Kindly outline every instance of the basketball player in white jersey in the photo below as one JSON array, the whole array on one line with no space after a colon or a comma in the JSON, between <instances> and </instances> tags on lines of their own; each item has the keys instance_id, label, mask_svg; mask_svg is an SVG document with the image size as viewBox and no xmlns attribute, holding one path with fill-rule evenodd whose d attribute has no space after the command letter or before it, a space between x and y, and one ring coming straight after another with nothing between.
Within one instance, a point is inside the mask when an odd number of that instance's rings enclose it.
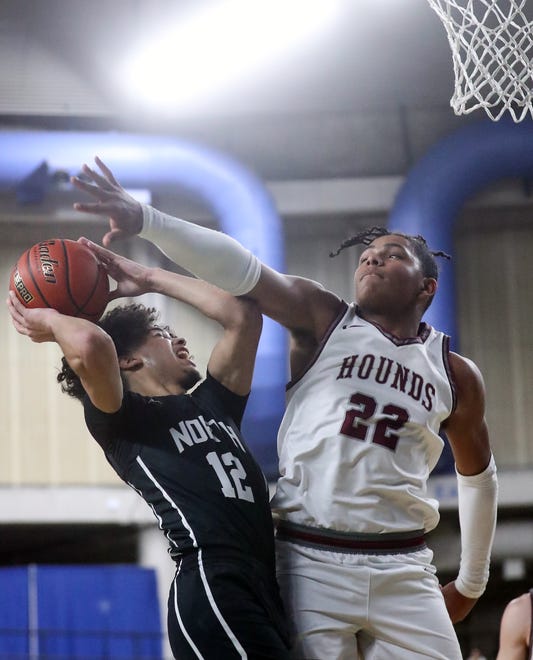
<instances>
[{"instance_id":1,"label":"basketball player in white jersey","mask_svg":"<svg viewBox=\"0 0 533 660\"><path fill-rule=\"evenodd\" d=\"M420 321L437 290L437 265L423 238L377 230L354 237L348 244L366 244L354 276L355 302L348 304L314 281L273 271L229 236L165 215L132 199L118 184L110 170L97 158L101 174L85 165L84 172L92 183L73 178L76 187L94 196L97 202L75 204L77 210L110 216L110 231L104 236L103 243L138 234L154 243L180 266L234 294L255 298L263 312L286 327L291 336L291 379L287 392L287 408L278 437L280 477L272 504L279 518L277 542L278 577L292 625L294 658L329 660L361 657L366 660L461 659L461 653L452 623L464 619L486 587L496 518L497 480L485 419L484 387L481 374L472 362L448 350L448 337ZM441 589L423 536L439 523L438 503L426 495L427 480L443 449L440 431L445 431L456 463L462 548L458 577Z\"/></svg>"}]
</instances>

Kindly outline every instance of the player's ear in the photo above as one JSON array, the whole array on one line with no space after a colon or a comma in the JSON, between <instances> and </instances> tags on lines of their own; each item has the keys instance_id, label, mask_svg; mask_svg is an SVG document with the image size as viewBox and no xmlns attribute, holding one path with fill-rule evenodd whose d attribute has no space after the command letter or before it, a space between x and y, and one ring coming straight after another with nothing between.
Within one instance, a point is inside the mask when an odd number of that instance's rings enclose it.
<instances>
[{"instance_id":1,"label":"player's ear","mask_svg":"<svg viewBox=\"0 0 533 660\"><path fill-rule=\"evenodd\" d=\"M431 277L427 277L423 279L421 287L420 292L424 292L430 296L432 296L436 293L437 287L437 280Z\"/></svg>"},{"instance_id":2,"label":"player's ear","mask_svg":"<svg viewBox=\"0 0 533 660\"><path fill-rule=\"evenodd\" d=\"M423 279L420 287L418 296L423 305L425 310L429 306L437 289L437 280L431 277L427 277Z\"/></svg>"},{"instance_id":3,"label":"player's ear","mask_svg":"<svg viewBox=\"0 0 533 660\"><path fill-rule=\"evenodd\" d=\"M119 358L119 366L122 371L136 371L143 367L143 361L141 358L134 356L124 356Z\"/></svg>"}]
</instances>

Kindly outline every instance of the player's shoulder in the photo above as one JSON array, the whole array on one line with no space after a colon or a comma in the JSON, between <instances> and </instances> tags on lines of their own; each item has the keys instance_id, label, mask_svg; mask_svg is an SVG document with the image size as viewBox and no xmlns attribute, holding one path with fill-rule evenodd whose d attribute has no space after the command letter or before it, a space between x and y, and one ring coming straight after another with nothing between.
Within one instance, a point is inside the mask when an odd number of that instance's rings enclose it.
<instances>
[{"instance_id":1,"label":"player's shoulder","mask_svg":"<svg viewBox=\"0 0 533 660\"><path fill-rule=\"evenodd\" d=\"M526 643L529 641L530 633L532 606L530 593L527 592L509 601L504 610L502 618L502 632L508 631L516 635L520 633Z\"/></svg>"},{"instance_id":2,"label":"player's shoulder","mask_svg":"<svg viewBox=\"0 0 533 660\"><path fill-rule=\"evenodd\" d=\"M483 382L483 377L481 371L474 361L469 358L452 351L449 352L449 362L455 379L458 385L484 387Z\"/></svg>"},{"instance_id":3,"label":"player's shoulder","mask_svg":"<svg viewBox=\"0 0 533 660\"><path fill-rule=\"evenodd\" d=\"M510 601L507 605L505 609L510 612L518 614L519 612L525 615L530 615L532 606L531 600L532 600L531 592L526 592L515 598Z\"/></svg>"},{"instance_id":4,"label":"player's shoulder","mask_svg":"<svg viewBox=\"0 0 533 660\"><path fill-rule=\"evenodd\" d=\"M456 402L456 406L450 420L461 420L466 421L477 415L481 420L485 413L485 386L481 372L475 363L470 359L456 353L452 352L449 355L449 365L451 373L451 379L455 392Z\"/></svg>"},{"instance_id":5,"label":"player's shoulder","mask_svg":"<svg viewBox=\"0 0 533 660\"><path fill-rule=\"evenodd\" d=\"M239 424L242 419L249 395L243 395L233 392L227 388L208 371L204 380L192 391L187 395L200 408L205 407L219 414L227 415Z\"/></svg>"},{"instance_id":6,"label":"player's shoulder","mask_svg":"<svg viewBox=\"0 0 533 660\"><path fill-rule=\"evenodd\" d=\"M85 419L89 426L94 423L100 426L110 426L114 427L126 425L134 429L143 427L145 422L155 414L159 414L164 407L165 399L170 398L157 396L156 397L146 396L130 390L126 390L123 395L122 401L120 407L114 412L106 412L99 409L91 400L89 396L85 396L82 401L84 408Z\"/></svg>"}]
</instances>

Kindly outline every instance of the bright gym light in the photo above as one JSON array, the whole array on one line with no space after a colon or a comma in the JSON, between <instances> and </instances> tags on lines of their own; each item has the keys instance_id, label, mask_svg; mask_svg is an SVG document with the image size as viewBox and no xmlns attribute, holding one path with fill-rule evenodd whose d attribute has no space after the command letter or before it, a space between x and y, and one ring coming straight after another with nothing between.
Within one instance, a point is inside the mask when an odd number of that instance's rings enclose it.
<instances>
[{"instance_id":1,"label":"bright gym light","mask_svg":"<svg viewBox=\"0 0 533 660\"><path fill-rule=\"evenodd\" d=\"M281 66L280 75L283 75L281 57L330 26L338 14L340 0L225 0L204 8L192 17L156 36L128 56L120 74L121 84L126 86L125 93L143 103L155 107L180 108L191 107L252 74L258 73L264 65Z\"/></svg>"}]
</instances>

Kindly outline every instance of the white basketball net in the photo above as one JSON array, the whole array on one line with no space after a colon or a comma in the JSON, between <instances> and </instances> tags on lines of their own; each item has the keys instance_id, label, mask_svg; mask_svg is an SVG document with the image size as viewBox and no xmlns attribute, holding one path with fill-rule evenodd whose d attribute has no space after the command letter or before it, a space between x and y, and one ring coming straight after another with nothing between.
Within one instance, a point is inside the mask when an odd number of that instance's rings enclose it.
<instances>
[{"instance_id":1,"label":"white basketball net","mask_svg":"<svg viewBox=\"0 0 533 660\"><path fill-rule=\"evenodd\" d=\"M457 115L469 113L483 107L491 119L498 120L507 109L516 123L523 120L529 112L533 118L533 21L528 21L523 10L527 0L427 0L444 24L452 52L455 77L455 93L449 102Z\"/></svg>"}]
</instances>

